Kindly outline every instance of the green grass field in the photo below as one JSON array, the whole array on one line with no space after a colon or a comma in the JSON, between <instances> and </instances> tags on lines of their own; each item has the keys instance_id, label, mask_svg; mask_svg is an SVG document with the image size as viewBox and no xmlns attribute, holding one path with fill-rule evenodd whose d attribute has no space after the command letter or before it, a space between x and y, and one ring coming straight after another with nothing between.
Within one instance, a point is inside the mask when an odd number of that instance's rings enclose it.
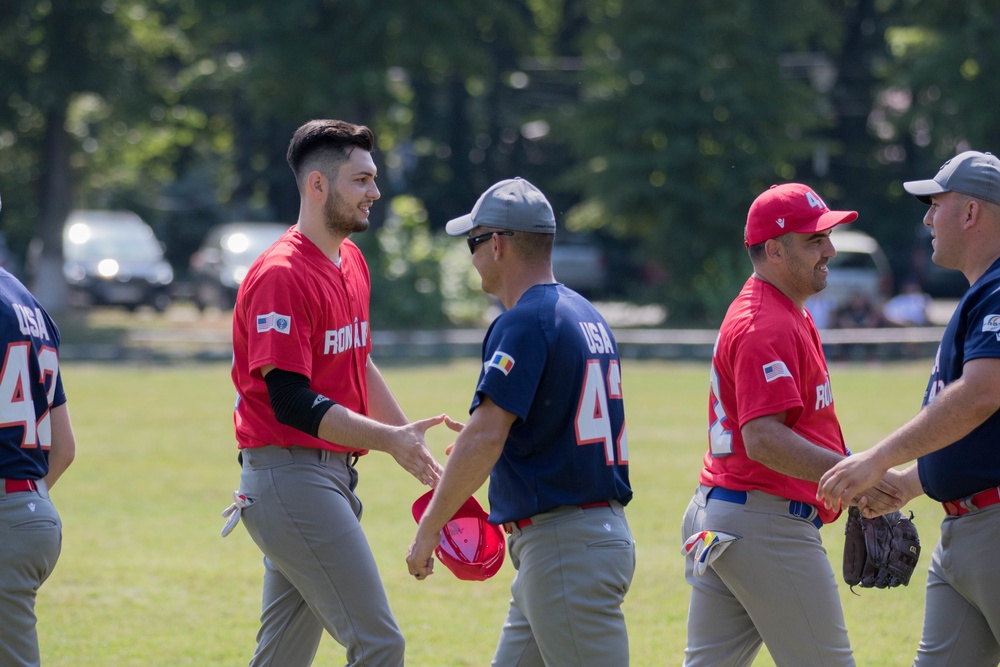
<instances>
[{"instance_id":1,"label":"green grass field","mask_svg":"<svg viewBox=\"0 0 1000 667\"><path fill-rule=\"evenodd\" d=\"M245 666L253 650L260 602L261 555L241 526L228 539L219 538L223 511L240 479L231 422L233 396L228 363L166 368L66 364L63 373L78 442L77 460L52 492L65 524L61 562L37 598L43 663L49 666ZM683 656L688 587L684 580L679 535L680 519L694 488L705 447L708 365L623 361L634 499L627 511L638 546L638 568L626 602L633 666L680 665ZM415 530L409 505L424 489L383 454L362 459L359 493L365 503L364 526L379 562L393 608L407 640L407 663L415 667L488 666L506 609L513 570L508 562L492 581L460 583L442 566L427 582L417 582L408 575L403 556ZM926 571L942 514L941 508L924 496L912 504L925 552L909 587L890 591L864 590L857 597L842 585L842 597L858 665L910 665L920 634ZM913 415L918 410L930 362L875 366L834 366L831 370L836 405L850 447L860 452ZM477 369L474 360L381 369L411 419L446 412L464 420ZM844 518L823 529L824 541L839 578ZM315 665L343 665L343 651L331 638L324 637ZM440 428L428 435L433 449L443 462L449 433ZM774 665L763 651L756 665Z\"/></svg>"}]
</instances>

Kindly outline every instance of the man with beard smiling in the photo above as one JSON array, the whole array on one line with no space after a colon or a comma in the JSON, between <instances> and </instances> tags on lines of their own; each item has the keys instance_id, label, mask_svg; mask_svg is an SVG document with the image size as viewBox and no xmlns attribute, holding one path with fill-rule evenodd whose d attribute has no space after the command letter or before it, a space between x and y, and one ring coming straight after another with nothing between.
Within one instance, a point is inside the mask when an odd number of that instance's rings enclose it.
<instances>
[{"instance_id":1,"label":"man with beard smiling","mask_svg":"<svg viewBox=\"0 0 1000 667\"><path fill-rule=\"evenodd\" d=\"M758 196L749 210L744 237L754 271L726 314L713 352L708 410L709 444L696 491L682 522L683 553L688 556L685 575L691 587L685 667L751 666L763 642L778 666L807 665L844 666L855 665L834 576L818 530L838 517L839 511L815 505L817 483L823 473L846 456L847 450L835 411L831 385L820 338L804 302L826 287L829 260L837 254L829 238L832 228L858 218L854 211L831 211L813 190L800 183L777 185ZM863 508L896 509L902 503L897 490L883 481L856 500Z\"/></svg>"},{"instance_id":2,"label":"man with beard smiling","mask_svg":"<svg viewBox=\"0 0 1000 667\"><path fill-rule=\"evenodd\" d=\"M234 419L242 469L240 490L223 516L231 517L222 533L227 535L240 517L264 556L263 606L257 648L250 666L297 667L311 665L324 629L346 648L348 665L403 666L404 640L391 611L371 550L360 524L362 504L354 492L359 477L354 464L370 450L386 452L423 484L435 485L442 469L426 447L425 430L445 420L444 415L410 423L370 358L369 271L360 250L347 236L368 229L370 206L381 196L375 184L374 136L369 128L336 120L313 120L297 129L286 154L300 193L299 221L253 264L239 290L233 318L234 359L231 374L238 393Z\"/></svg>"}]
</instances>

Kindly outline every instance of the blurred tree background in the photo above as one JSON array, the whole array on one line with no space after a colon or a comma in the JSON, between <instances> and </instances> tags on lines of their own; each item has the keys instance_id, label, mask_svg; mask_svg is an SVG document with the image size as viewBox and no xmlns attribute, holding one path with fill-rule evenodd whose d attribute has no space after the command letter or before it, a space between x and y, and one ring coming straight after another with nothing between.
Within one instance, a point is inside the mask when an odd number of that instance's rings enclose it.
<instances>
[{"instance_id":1,"label":"blurred tree background","mask_svg":"<svg viewBox=\"0 0 1000 667\"><path fill-rule=\"evenodd\" d=\"M750 270L742 245L742 227L750 201L772 183L796 180L812 184L830 206L859 210L857 227L877 237L892 258L898 285L909 276L911 251L924 208L901 190L902 180L929 177L945 159L964 149L1000 150L1000 129L984 86L1000 57L1000 0L801 0L797 3L652 0L497 0L488 3L340 0L5 0L0 6L0 227L14 251L23 256L33 238L41 250L35 286L50 303L60 303L61 225L72 208L123 208L135 211L153 225L179 275L210 226L232 220L296 220L298 196L283 155L292 132L309 117L334 117L370 125L377 134L382 201L373 210L373 232L363 241L378 289L373 304L382 328L447 325L471 317L466 304L477 293L442 225L468 209L491 182L520 174L548 194L562 226L595 235L607 252L612 281L600 298L664 305L675 326L715 325Z\"/></svg>"}]
</instances>

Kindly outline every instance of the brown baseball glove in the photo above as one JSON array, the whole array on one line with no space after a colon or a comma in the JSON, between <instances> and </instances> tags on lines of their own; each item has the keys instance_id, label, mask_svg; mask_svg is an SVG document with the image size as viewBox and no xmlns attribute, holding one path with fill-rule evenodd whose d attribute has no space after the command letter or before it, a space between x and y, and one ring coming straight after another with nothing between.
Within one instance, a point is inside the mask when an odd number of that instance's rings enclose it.
<instances>
[{"instance_id":1,"label":"brown baseball glove","mask_svg":"<svg viewBox=\"0 0 1000 667\"><path fill-rule=\"evenodd\" d=\"M845 534L845 544L843 564L844 581L852 588L857 585L863 588L889 588L908 584L918 560L920 549L918 532L912 521L913 514L906 518L899 510L873 519L865 518L856 506L850 506L848 512Z\"/></svg>"}]
</instances>

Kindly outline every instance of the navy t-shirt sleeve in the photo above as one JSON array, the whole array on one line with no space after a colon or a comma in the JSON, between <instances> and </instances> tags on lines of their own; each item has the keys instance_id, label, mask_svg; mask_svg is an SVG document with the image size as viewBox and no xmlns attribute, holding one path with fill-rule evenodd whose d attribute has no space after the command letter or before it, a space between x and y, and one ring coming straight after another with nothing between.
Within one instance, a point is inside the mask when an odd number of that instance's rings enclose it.
<instances>
[{"instance_id":1,"label":"navy t-shirt sleeve","mask_svg":"<svg viewBox=\"0 0 1000 667\"><path fill-rule=\"evenodd\" d=\"M1000 358L1000 289L987 295L969 311L968 327L965 333L964 362L980 358Z\"/></svg>"},{"instance_id":2,"label":"navy t-shirt sleeve","mask_svg":"<svg viewBox=\"0 0 1000 667\"><path fill-rule=\"evenodd\" d=\"M483 366L472 409L479 405L481 395L488 396L495 404L517 417L516 425L526 419L531 408L545 364L547 355L547 343L539 327L536 319L523 317L523 313L515 310L501 315L491 328L484 345Z\"/></svg>"}]
</instances>

